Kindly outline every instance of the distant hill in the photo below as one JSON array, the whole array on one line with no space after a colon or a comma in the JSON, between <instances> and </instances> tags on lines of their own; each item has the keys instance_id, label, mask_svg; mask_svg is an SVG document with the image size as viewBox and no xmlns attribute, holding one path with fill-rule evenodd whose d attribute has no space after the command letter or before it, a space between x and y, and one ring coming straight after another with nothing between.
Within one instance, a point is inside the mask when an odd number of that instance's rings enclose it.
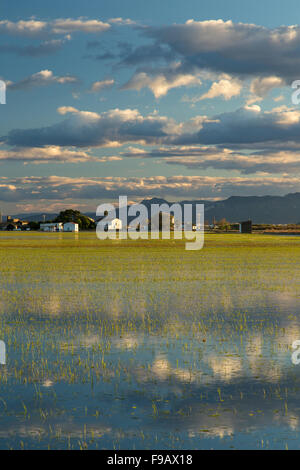
<instances>
[{"instance_id":1,"label":"distant hill","mask_svg":"<svg viewBox=\"0 0 300 470\"><path fill-rule=\"evenodd\" d=\"M19 214L14 214L10 216L14 218L20 218L18 219L25 220L30 222L32 221L37 222L45 220L43 219L43 218L45 214L45 219L47 221L52 220L56 218L58 214L50 213L42 213L44 214L38 213L21 213Z\"/></svg>"},{"instance_id":2,"label":"distant hill","mask_svg":"<svg viewBox=\"0 0 300 470\"><path fill-rule=\"evenodd\" d=\"M234 196L222 201L218 201L206 206L205 215L206 220L212 221L214 217L218 220L224 218L231 222L235 222L250 219L255 223L264 223L277 224L296 223L300 223L300 193L295 193L284 196L241 197Z\"/></svg>"},{"instance_id":3,"label":"distant hill","mask_svg":"<svg viewBox=\"0 0 300 470\"><path fill-rule=\"evenodd\" d=\"M237 222L250 219L255 223L277 224L296 223L300 223L300 193L294 193L283 196L263 196L259 197L253 196L244 197L238 196L233 196L225 200L219 201L207 201L199 200L187 201L189 200L178 202L182 205L185 204L204 204L205 208L205 220L211 222L215 219L218 220L225 218L231 222ZM162 204L166 200L154 198L155 199L142 201L149 207L153 203L158 203Z\"/></svg>"},{"instance_id":4,"label":"distant hill","mask_svg":"<svg viewBox=\"0 0 300 470\"><path fill-rule=\"evenodd\" d=\"M262 196L258 197L254 196L232 196L225 200L219 201L196 200L190 201L180 201L179 204L205 204L205 220L211 222L215 219L218 220L225 218L231 222L237 222L250 219L255 223L283 224L288 223L300 223L300 193L293 193L282 196ZM42 221L45 214L45 220L53 220L58 214L49 213L43 214L34 213L28 214L14 214L13 217L31 221ZM144 199L142 202L149 209L152 204L162 204L164 203L171 204L173 203L161 198ZM96 219L95 212L84 213L89 217Z\"/></svg>"},{"instance_id":5,"label":"distant hill","mask_svg":"<svg viewBox=\"0 0 300 470\"><path fill-rule=\"evenodd\" d=\"M21 213L17 214L14 214L10 217L17 218L31 222L32 221L36 222L40 222L44 220L44 215L46 221L51 221L55 219L58 215L58 213ZM94 219L96 217L95 213L86 213L83 215L85 215ZM4 216L4 219L6 219L6 216Z\"/></svg>"}]
</instances>

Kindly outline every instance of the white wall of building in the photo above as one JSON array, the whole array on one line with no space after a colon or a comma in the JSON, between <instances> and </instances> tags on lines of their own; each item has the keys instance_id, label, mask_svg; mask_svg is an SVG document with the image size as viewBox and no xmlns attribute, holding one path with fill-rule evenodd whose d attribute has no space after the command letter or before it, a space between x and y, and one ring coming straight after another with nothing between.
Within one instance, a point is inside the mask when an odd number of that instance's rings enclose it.
<instances>
[{"instance_id":1,"label":"white wall of building","mask_svg":"<svg viewBox=\"0 0 300 470\"><path fill-rule=\"evenodd\" d=\"M108 226L108 230L122 230L122 220L116 218L109 222Z\"/></svg>"},{"instance_id":2,"label":"white wall of building","mask_svg":"<svg viewBox=\"0 0 300 470\"><path fill-rule=\"evenodd\" d=\"M63 224L61 223L47 223L43 224L40 224L40 230L46 232L61 232L63 229Z\"/></svg>"},{"instance_id":3,"label":"white wall of building","mask_svg":"<svg viewBox=\"0 0 300 470\"><path fill-rule=\"evenodd\" d=\"M64 232L78 232L79 230L79 226L78 224L73 222L68 222L70 223L65 223L63 227Z\"/></svg>"}]
</instances>

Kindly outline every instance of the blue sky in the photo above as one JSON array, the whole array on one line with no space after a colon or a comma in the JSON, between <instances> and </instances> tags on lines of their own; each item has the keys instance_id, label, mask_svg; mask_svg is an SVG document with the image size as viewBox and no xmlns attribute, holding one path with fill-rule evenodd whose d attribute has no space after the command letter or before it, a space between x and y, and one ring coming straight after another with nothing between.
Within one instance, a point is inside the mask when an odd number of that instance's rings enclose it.
<instances>
[{"instance_id":1,"label":"blue sky","mask_svg":"<svg viewBox=\"0 0 300 470\"><path fill-rule=\"evenodd\" d=\"M144 197L161 196L170 200L187 199L220 199L235 195L284 194L300 190L300 107L291 102L291 83L300 78L300 29L299 25L300 9L298 1L265 0L248 2L212 0L208 2L169 0L113 0L109 2L72 0L44 2L29 0L21 2L3 0L0 19L0 78L7 86L7 104L0 106L1 127L0 138L0 207L4 213L50 211L72 206L93 211L102 200L114 201L119 194L127 194L130 199L136 201Z\"/></svg>"}]
</instances>

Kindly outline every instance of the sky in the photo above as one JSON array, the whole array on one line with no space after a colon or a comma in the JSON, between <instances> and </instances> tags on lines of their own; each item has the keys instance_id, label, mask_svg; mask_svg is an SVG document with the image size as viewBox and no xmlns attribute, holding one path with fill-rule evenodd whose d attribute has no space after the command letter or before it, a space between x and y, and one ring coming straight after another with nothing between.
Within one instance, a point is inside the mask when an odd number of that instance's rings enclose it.
<instances>
[{"instance_id":1,"label":"sky","mask_svg":"<svg viewBox=\"0 0 300 470\"><path fill-rule=\"evenodd\" d=\"M290 85L300 78L300 8L298 0L254 0L248 2L237 0L151 0L109 0L26 1L2 0L0 14L0 79L6 88L6 104L0 104L0 211L4 214L31 212L56 212L70 207L92 212L104 201L117 202L119 195L127 195L130 202L156 196L172 201L194 199L221 200L231 196L280 195L300 191L300 104L291 98L298 91Z\"/></svg>"}]
</instances>

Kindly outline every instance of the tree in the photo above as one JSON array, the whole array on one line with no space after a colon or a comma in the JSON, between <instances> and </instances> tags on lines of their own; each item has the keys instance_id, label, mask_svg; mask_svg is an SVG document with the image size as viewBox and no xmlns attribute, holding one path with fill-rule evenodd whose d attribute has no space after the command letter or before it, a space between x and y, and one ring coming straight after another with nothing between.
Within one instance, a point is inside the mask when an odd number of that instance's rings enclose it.
<instances>
[{"instance_id":1,"label":"tree","mask_svg":"<svg viewBox=\"0 0 300 470\"><path fill-rule=\"evenodd\" d=\"M30 229L31 230L39 230L40 226L40 222L32 221L30 221L28 225L28 226Z\"/></svg>"},{"instance_id":2,"label":"tree","mask_svg":"<svg viewBox=\"0 0 300 470\"><path fill-rule=\"evenodd\" d=\"M81 211L70 209L68 209L64 211L61 211L54 221L55 222L60 222L64 224L68 222L73 222L78 224L81 231L82 230L88 230L95 229L95 222L91 219L80 212Z\"/></svg>"},{"instance_id":3,"label":"tree","mask_svg":"<svg viewBox=\"0 0 300 470\"><path fill-rule=\"evenodd\" d=\"M222 218L218 223L219 226L221 230L226 230L227 232L230 225L228 221L224 218Z\"/></svg>"}]
</instances>

